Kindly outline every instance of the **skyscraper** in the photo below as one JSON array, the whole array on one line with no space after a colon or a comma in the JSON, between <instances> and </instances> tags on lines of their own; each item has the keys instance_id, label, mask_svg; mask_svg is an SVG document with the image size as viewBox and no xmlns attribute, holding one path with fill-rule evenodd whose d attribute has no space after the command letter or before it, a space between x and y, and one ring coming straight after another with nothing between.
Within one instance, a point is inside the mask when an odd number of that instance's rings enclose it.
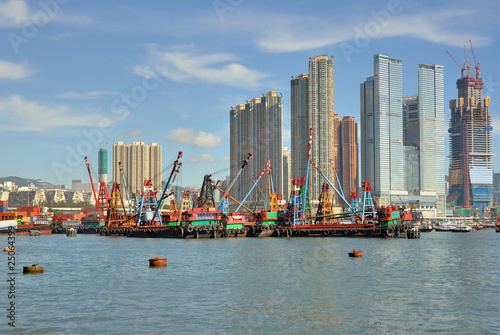
<instances>
[{"instance_id":1,"label":"skyscraper","mask_svg":"<svg viewBox=\"0 0 500 335\"><path fill-rule=\"evenodd\" d=\"M283 191L283 125L282 96L271 90L266 95L262 94L262 98L255 98L243 105L238 105L230 110L230 144L231 182L241 168L241 164L247 157L248 153L252 153L253 157L238 179L231 192L238 199L242 200L252 186L255 179L264 169L269 158L271 163L275 192L282 195ZM259 197L258 189L250 199L251 203Z\"/></svg>"},{"instance_id":2,"label":"skyscraper","mask_svg":"<svg viewBox=\"0 0 500 335\"><path fill-rule=\"evenodd\" d=\"M99 181L103 181L103 182L107 183L108 163L108 154L107 149L103 148L102 147L99 151L98 158L98 165Z\"/></svg>"},{"instance_id":3,"label":"skyscraper","mask_svg":"<svg viewBox=\"0 0 500 335\"><path fill-rule=\"evenodd\" d=\"M342 118L340 127L339 156L339 164L337 168L340 172L340 177L341 183L345 197L350 202L352 192L358 192L359 183L358 162L358 143L357 124L352 116L346 116Z\"/></svg>"},{"instance_id":4,"label":"skyscraper","mask_svg":"<svg viewBox=\"0 0 500 335\"><path fill-rule=\"evenodd\" d=\"M307 163L307 144L309 140L309 128L313 128L311 158L327 177L330 181L335 182L333 171L329 162L334 156L334 64L333 55L330 59L325 55L309 58L309 75L302 74L291 81L292 154L292 178L296 179L305 176ZM322 177L315 169L311 167L309 179L309 194L312 201L317 200L321 191ZM307 99L305 90L307 88Z\"/></svg>"},{"instance_id":5,"label":"skyscraper","mask_svg":"<svg viewBox=\"0 0 500 335\"><path fill-rule=\"evenodd\" d=\"M450 185L449 195L447 202L453 205L472 206L480 209L491 206L493 177L493 167L491 147L491 135L492 127L489 113L490 97L483 98L482 93L484 86L483 79L479 77L479 66L476 66L476 77L471 76L469 62L466 76L457 80L458 96L458 104L456 99L450 100L451 117L449 130L451 158L449 171Z\"/></svg>"},{"instance_id":6,"label":"skyscraper","mask_svg":"<svg viewBox=\"0 0 500 335\"><path fill-rule=\"evenodd\" d=\"M375 54L374 59L374 76L369 78L360 86L361 145L361 172L362 180L370 182L374 198L382 205L388 205L392 203L399 203L398 197L407 195L405 184L403 141L402 102L402 60L394 59L382 54Z\"/></svg>"},{"instance_id":7,"label":"skyscraper","mask_svg":"<svg viewBox=\"0 0 500 335\"><path fill-rule=\"evenodd\" d=\"M152 180L153 185L158 192L162 192L162 147L153 142L151 145L144 145L144 142L135 142L131 145L124 145L123 142L117 142L113 147L113 182L122 183L119 165L120 161L126 177L128 192L135 193L142 193L145 179Z\"/></svg>"},{"instance_id":8,"label":"skyscraper","mask_svg":"<svg viewBox=\"0 0 500 335\"><path fill-rule=\"evenodd\" d=\"M439 65L431 65L419 64L418 77L418 95L403 98L403 117L406 181L406 188L409 193L408 202L418 204L421 212L429 212L428 216L444 216L446 203L445 194L444 127L443 67Z\"/></svg>"}]
</instances>

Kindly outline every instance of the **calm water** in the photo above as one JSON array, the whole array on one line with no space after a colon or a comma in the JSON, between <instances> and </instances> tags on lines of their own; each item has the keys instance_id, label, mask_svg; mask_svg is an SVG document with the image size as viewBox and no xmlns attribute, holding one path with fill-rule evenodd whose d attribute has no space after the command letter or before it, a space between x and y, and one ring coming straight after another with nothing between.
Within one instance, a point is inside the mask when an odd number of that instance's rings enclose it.
<instances>
[{"instance_id":1,"label":"calm water","mask_svg":"<svg viewBox=\"0 0 500 335\"><path fill-rule=\"evenodd\" d=\"M359 238L293 238L190 240L144 239L87 235L70 238L63 235L33 237L17 235L16 329L9 329L6 317L1 318L0 333L47 334L131 334L154 333L262 334L275 333L298 334L336 333L340 334L419 333L456 334L500 334L500 234L491 229L467 234L444 232L423 233L420 240ZM37 263L45 266L45 273L37 275L22 275L22 266ZM161 269L148 268L148 259L157 256L168 257L168 267ZM8 287L2 279L1 293L2 311L8 307ZM347 253L354 248L364 251L364 258L349 258ZM7 256L5 252L1 268L5 279L7 271ZM1 236L0 245L5 246L7 237Z\"/></svg>"}]
</instances>

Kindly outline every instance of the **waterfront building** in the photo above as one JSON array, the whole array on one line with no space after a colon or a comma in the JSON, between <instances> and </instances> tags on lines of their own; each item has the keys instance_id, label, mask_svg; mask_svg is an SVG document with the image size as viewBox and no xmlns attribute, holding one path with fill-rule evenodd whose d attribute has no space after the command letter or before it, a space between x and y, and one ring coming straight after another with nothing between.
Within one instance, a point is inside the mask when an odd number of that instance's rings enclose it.
<instances>
[{"instance_id":1,"label":"waterfront building","mask_svg":"<svg viewBox=\"0 0 500 335\"><path fill-rule=\"evenodd\" d=\"M236 182L231 191L235 198L242 200L251 188L254 181L267 165L267 160L270 158L275 192L281 195L283 194L283 116L282 94L278 95L276 91L271 91L259 98L255 98L245 104L238 105L230 108L230 179L233 180L240 170L242 163L247 157L248 153L252 153L252 158ZM259 197L259 192L257 187L247 202L256 202ZM261 184L260 187L264 190L269 189Z\"/></svg>"},{"instance_id":2,"label":"waterfront building","mask_svg":"<svg viewBox=\"0 0 500 335\"><path fill-rule=\"evenodd\" d=\"M361 148L361 175L362 181L370 181L373 197L381 205L400 204L399 198L407 198L408 193L406 190L404 164L402 105L402 60L390 58L386 55L376 54L374 58L374 76L369 78L360 86Z\"/></svg>"},{"instance_id":3,"label":"waterfront building","mask_svg":"<svg viewBox=\"0 0 500 335\"><path fill-rule=\"evenodd\" d=\"M135 142L131 145L126 145L120 141L113 145L113 181L122 184L122 180L119 166L119 162L121 162L126 179L128 192L141 194L143 190L144 182L147 178L151 180L155 189L159 192L163 191L162 184L162 147L153 142L151 145L145 145L144 142Z\"/></svg>"},{"instance_id":4,"label":"waterfront building","mask_svg":"<svg viewBox=\"0 0 500 335\"><path fill-rule=\"evenodd\" d=\"M479 78L480 72L477 64L475 77L470 75L470 63L467 63L467 77L463 76L456 81L458 92L458 102L456 99L450 100L449 106L451 111L450 125L448 130L450 139L450 165L449 170L450 186L449 195L447 201L451 206L473 206L481 210L492 205L493 167L491 144L492 129L489 111L490 97L483 98L483 90L484 86L483 79Z\"/></svg>"},{"instance_id":5,"label":"waterfront building","mask_svg":"<svg viewBox=\"0 0 500 335\"><path fill-rule=\"evenodd\" d=\"M418 95L403 97L403 119L406 183L406 188L408 192L408 202L412 208L416 208L425 217L445 216L446 196L445 175L444 140L444 107L443 84L443 67L439 65L431 65L419 64L418 77Z\"/></svg>"},{"instance_id":6,"label":"waterfront building","mask_svg":"<svg viewBox=\"0 0 500 335\"><path fill-rule=\"evenodd\" d=\"M334 60L332 55L330 59L325 55L309 58L309 75L303 74L291 80L291 102L292 158L292 178L297 179L306 175L307 157L307 145L309 141L309 129L313 127L311 158L327 177L331 181L335 183L335 179L330 161L335 155L334 140L335 136L334 129ZM308 186L310 199L314 202L318 200L324 179L315 169L311 167L309 177L310 182Z\"/></svg>"}]
</instances>

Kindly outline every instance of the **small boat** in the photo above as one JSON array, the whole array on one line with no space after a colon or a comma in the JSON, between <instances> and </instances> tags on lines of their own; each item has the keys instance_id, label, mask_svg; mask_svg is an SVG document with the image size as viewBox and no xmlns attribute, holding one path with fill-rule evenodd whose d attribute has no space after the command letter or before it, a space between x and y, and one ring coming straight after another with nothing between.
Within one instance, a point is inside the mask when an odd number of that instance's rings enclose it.
<instances>
[{"instance_id":1,"label":"small boat","mask_svg":"<svg viewBox=\"0 0 500 335\"><path fill-rule=\"evenodd\" d=\"M419 227L419 231L422 232L432 232L434 229L432 225L430 224L424 224L426 225L422 225Z\"/></svg>"},{"instance_id":2,"label":"small boat","mask_svg":"<svg viewBox=\"0 0 500 335\"><path fill-rule=\"evenodd\" d=\"M44 267L37 264L33 264L33 265L24 266L23 269L23 273L43 273L44 271Z\"/></svg>"},{"instance_id":3,"label":"small boat","mask_svg":"<svg viewBox=\"0 0 500 335\"><path fill-rule=\"evenodd\" d=\"M455 232L473 232L474 230L469 226L465 224L459 224L461 225L457 225L454 229L453 227L450 231Z\"/></svg>"},{"instance_id":4,"label":"small boat","mask_svg":"<svg viewBox=\"0 0 500 335\"><path fill-rule=\"evenodd\" d=\"M355 251L357 250L353 249L354 250L348 253L349 257L363 257L363 251L359 250Z\"/></svg>"},{"instance_id":5,"label":"small boat","mask_svg":"<svg viewBox=\"0 0 500 335\"><path fill-rule=\"evenodd\" d=\"M38 230L30 230L29 232L29 236L40 236L43 234Z\"/></svg>"},{"instance_id":6,"label":"small boat","mask_svg":"<svg viewBox=\"0 0 500 335\"><path fill-rule=\"evenodd\" d=\"M149 263L150 267L166 267L167 265L167 258L159 258L157 255L155 258L151 259L149 259Z\"/></svg>"},{"instance_id":7,"label":"small boat","mask_svg":"<svg viewBox=\"0 0 500 335\"><path fill-rule=\"evenodd\" d=\"M457 226L455 222L445 221L444 221L438 225L434 226L434 230L437 231L450 231Z\"/></svg>"}]
</instances>

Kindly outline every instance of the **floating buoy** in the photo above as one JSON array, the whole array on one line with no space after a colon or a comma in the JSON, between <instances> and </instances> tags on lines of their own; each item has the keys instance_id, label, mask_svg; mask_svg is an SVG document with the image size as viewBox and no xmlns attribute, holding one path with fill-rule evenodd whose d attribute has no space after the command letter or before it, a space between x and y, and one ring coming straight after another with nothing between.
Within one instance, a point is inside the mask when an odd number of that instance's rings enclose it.
<instances>
[{"instance_id":1,"label":"floating buoy","mask_svg":"<svg viewBox=\"0 0 500 335\"><path fill-rule=\"evenodd\" d=\"M352 251L348 253L349 257L363 257L363 251L359 250L357 252L354 248L353 251Z\"/></svg>"},{"instance_id":2,"label":"floating buoy","mask_svg":"<svg viewBox=\"0 0 500 335\"><path fill-rule=\"evenodd\" d=\"M5 247L4 250L4 252L15 251L15 248L14 247L10 248L9 247Z\"/></svg>"},{"instance_id":3,"label":"floating buoy","mask_svg":"<svg viewBox=\"0 0 500 335\"><path fill-rule=\"evenodd\" d=\"M159 258L157 255L155 258L151 259L149 259L149 263L150 267L166 267L167 265L167 258Z\"/></svg>"},{"instance_id":4,"label":"floating buoy","mask_svg":"<svg viewBox=\"0 0 500 335\"><path fill-rule=\"evenodd\" d=\"M34 265L23 266L23 273L43 273L44 271L44 267L37 264L32 264Z\"/></svg>"}]
</instances>

